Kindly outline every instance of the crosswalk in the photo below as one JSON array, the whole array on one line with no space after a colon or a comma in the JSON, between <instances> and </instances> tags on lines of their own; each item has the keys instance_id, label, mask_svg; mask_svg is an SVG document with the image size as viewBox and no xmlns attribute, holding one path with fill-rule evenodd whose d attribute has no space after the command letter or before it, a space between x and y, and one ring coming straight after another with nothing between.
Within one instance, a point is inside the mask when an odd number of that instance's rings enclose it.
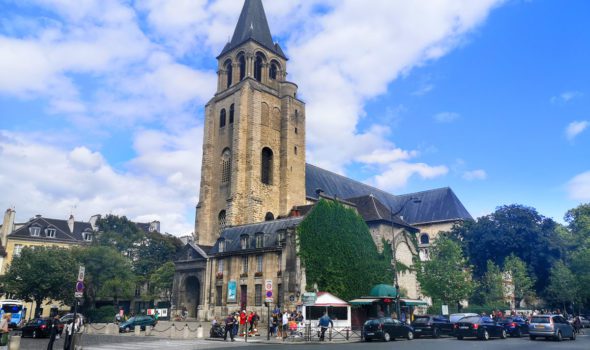
<instances>
[{"instance_id":1,"label":"crosswalk","mask_svg":"<svg viewBox=\"0 0 590 350\"><path fill-rule=\"evenodd\" d=\"M86 350L166 350L171 349L180 350L213 349L247 345L242 341L231 342L217 341L195 340L174 340L162 339L161 340L134 342L124 342L108 344L92 345L87 345L82 348Z\"/></svg>"}]
</instances>

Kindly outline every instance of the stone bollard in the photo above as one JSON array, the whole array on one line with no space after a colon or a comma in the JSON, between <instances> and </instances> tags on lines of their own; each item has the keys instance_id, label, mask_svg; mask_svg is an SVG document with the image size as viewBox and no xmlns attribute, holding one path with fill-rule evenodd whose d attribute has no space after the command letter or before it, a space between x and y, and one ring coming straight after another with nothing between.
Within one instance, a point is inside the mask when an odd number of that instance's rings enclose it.
<instances>
[{"instance_id":1,"label":"stone bollard","mask_svg":"<svg viewBox=\"0 0 590 350\"><path fill-rule=\"evenodd\" d=\"M106 335L110 335L111 333L111 324L107 323L105 327L105 333Z\"/></svg>"},{"instance_id":2,"label":"stone bollard","mask_svg":"<svg viewBox=\"0 0 590 350\"><path fill-rule=\"evenodd\" d=\"M141 327L137 325L134 328L134 335L136 336L140 336L141 334Z\"/></svg>"},{"instance_id":3,"label":"stone bollard","mask_svg":"<svg viewBox=\"0 0 590 350\"><path fill-rule=\"evenodd\" d=\"M185 324L183 331L183 339L188 339L189 337L189 329L188 324Z\"/></svg>"},{"instance_id":4,"label":"stone bollard","mask_svg":"<svg viewBox=\"0 0 590 350\"><path fill-rule=\"evenodd\" d=\"M197 329L197 338L202 339L203 337L203 328L200 324Z\"/></svg>"},{"instance_id":5,"label":"stone bollard","mask_svg":"<svg viewBox=\"0 0 590 350\"><path fill-rule=\"evenodd\" d=\"M15 335L10 337L8 350L19 350L20 348L21 336L19 335Z\"/></svg>"},{"instance_id":6,"label":"stone bollard","mask_svg":"<svg viewBox=\"0 0 590 350\"><path fill-rule=\"evenodd\" d=\"M174 335L176 328L174 322L170 328L170 329L168 337L173 339Z\"/></svg>"},{"instance_id":7,"label":"stone bollard","mask_svg":"<svg viewBox=\"0 0 590 350\"><path fill-rule=\"evenodd\" d=\"M146 326L145 332L145 336L150 336L152 331L152 326Z\"/></svg>"}]
</instances>

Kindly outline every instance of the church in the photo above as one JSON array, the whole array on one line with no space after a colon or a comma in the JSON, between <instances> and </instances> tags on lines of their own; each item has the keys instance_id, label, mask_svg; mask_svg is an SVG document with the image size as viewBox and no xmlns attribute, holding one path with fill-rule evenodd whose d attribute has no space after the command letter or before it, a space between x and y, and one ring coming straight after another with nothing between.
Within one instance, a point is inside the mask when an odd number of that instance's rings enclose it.
<instances>
[{"instance_id":1,"label":"church","mask_svg":"<svg viewBox=\"0 0 590 350\"><path fill-rule=\"evenodd\" d=\"M411 267L414 256L427 260L429 246L440 231L448 231L454 224L472 218L450 187L402 195L396 195L306 163L306 117L305 104L298 96L298 85L286 80L288 59L278 43L273 40L261 0L245 0L234 34L218 56L218 78L216 95L206 104L199 200L196 210L194 239L185 246L177 261L173 295L173 309L186 309L190 317L205 320L245 308L261 313L270 283L273 305L294 310L301 302L301 296L306 291L305 270L297 255L297 227L319 199L337 200L354 209L363 217L378 248L382 249L383 239L395 246L397 261ZM422 297L414 274L410 272L398 273L399 287L411 298Z\"/></svg>"}]
</instances>

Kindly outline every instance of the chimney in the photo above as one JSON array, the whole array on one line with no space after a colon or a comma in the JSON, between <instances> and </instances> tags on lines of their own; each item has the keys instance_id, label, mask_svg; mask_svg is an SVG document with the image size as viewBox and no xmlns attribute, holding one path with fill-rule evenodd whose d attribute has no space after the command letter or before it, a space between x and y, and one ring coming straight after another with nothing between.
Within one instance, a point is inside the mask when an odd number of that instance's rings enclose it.
<instances>
[{"instance_id":1,"label":"chimney","mask_svg":"<svg viewBox=\"0 0 590 350\"><path fill-rule=\"evenodd\" d=\"M4 216L3 221L2 227L0 232L1 240L1 245L6 248L7 240L7 236L13 232L14 231L15 211L15 210L10 208L8 209L7 209Z\"/></svg>"},{"instance_id":2,"label":"chimney","mask_svg":"<svg viewBox=\"0 0 590 350\"><path fill-rule=\"evenodd\" d=\"M96 214L92 216L91 217L89 221L89 222L93 231L97 231L97 228L96 223L101 217L101 215L100 214Z\"/></svg>"},{"instance_id":3,"label":"chimney","mask_svg":"<svg viewBox=\"0 0 590 350\"><path fill-rule=\"evenodd\" d=\"M68 220L68 226L70 230L71 233L74 233L74 225L75 221L74 220L74 216L72 215L71 214Z\"/></svg>"}]
</instances>

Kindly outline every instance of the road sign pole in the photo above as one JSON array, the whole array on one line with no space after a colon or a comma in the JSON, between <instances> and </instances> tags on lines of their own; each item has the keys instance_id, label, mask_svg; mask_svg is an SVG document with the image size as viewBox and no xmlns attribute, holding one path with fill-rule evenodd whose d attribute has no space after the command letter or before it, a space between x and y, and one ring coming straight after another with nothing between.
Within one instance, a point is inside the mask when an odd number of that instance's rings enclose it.
<instances>
[{"instance_id":1,"label":"road sign pole","mask_svg":"<svg viewBox=\"0 0 590 350\"><path fill-rule=\"evenodd\" d=\"M267 302L267 327L267 341L271 340L270 339L270 332L271 328L270 317L270 303Z\"/></svg>"}]
</instances>

